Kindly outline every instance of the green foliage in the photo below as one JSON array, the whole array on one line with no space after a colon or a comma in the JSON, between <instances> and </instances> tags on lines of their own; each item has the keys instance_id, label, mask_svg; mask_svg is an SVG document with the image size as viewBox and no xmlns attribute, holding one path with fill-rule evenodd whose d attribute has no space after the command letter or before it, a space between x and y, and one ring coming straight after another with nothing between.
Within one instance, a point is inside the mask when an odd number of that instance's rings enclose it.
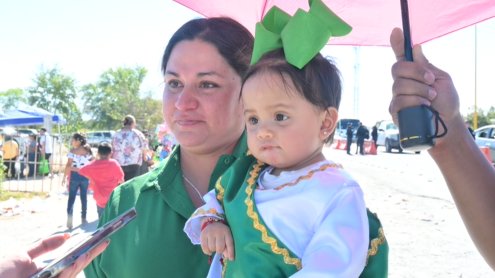
<instances>
[{"instance_id":1,"label":"green foliage","mask_svg":"<svg viewBox=\"0 0 495 278\"><path fill-rule=\"evenodd\" d=\"M55 67L56 68L45 70L41 70L33 80L34 86L28 89L29 94L28 99L29 104L36 106L55 113L61 114L67 121L72 130L77 130L79 122L81 124L81 113L76 104L77 91L75 84L75 80L71 77L62 74L59 69Z\"/></svg>"},{"instance_id":2,"label":"green foliage","mask_svg":"<svg viewBox=\"0 0 495 278\"><path fill-rule=\"evenodd\" d=\"M134 116L135 116L137 124L137 128L142 130L153 131L155 130L157 124L163 123L162 110L162 104L161 100L156 100L149 95L144 98L140 100L136 103L135 112Z\"/></svg>"},{"instance_id":3,"label":"green foliage","mask_svg":"<svg viewBox=\"0 0 495 278\"><path fill-rule=\"evenodd\" d=\"M4 110L8 110L11 108L15 107L18 102L26 102L27 100L25 92L21 89L18 88L14 89L10 89L4 92L0 92L0 108Z\"/></svg>"},{"instance_id":4,"label":"green foliage","mask_svg":"<svg viewBox=\"0 0 495 278\"><path fill-rule=\"evenodd\" d=\"M495 107L491 106L489 109L486 113L481 109L478 110L477 117L478 124L477 125L478 128L486 125L493 124L494 124L495 118ZM469 114L468 114L466 118L469 122L472 127L474 127L474 112Z\"/></svg>"},{"instance_id":5,"label":"green foliage","mask_svg":"<svg viewBox=\"0 0 495 278\"><path fill-rule=\"evenodd\" d=\"M139 97L139 88L147 72L145 68L141 67L137 67L133 69L120 67L108 70L102 74L96 84L88 84L83 86L81 90L83 92L84 108L84 112L88 113L91 117L92 127L96 129L115 129L121 126L122 119L126 114L131 114L138 118L138 105L141 101Z\"/></svg>"},{"instance_id":6,"label":"green foliage","mask_svg":"<svg viewBox=\"0 0 495 278\"><path fill-rule=\"evenodd\" d=\"M140 90L141 85L147 73L146 69L142 67L129 68L121 67L114 69L110 69L101 74L97 82L77 88L75 79L65 75L56 67L46 70L40 70L33 80L34 85L25 92L20 89L11 89L5 92L0 92L0 105L12 106L19 101L23 101L51 112L60 114L66 119L68 124L63 127L63 132L70 133L77 131L88 131L93 129L108 130L120 129L122 120L125 115L130 114L136 118L139 129L153 131L157 124L162 123L161 101L152 98L150 92L143 94ZM86 122L82 122L82 113L76 104L78 100L76 95L81 95L84 104L83 111L91 118Z\"/></svg>"}]
</instances>

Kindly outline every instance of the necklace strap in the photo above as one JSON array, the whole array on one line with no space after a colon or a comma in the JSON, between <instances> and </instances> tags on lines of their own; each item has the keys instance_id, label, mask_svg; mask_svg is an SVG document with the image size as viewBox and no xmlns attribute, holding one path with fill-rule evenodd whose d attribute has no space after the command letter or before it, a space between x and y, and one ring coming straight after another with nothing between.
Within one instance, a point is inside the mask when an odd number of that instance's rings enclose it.
<instances>
[{"instance_id":1,"label":"necklace strap","mask_svg":"<svg viewBox=\"0 0 495 278\"><path fill-rule=\"evenodd\" d=\"M198 196L203 202L204 204L203 196L198 188L183 174L182 175L183 179L186 181L186 185L187 184L196 192Z\"/></svg>"}]
</instances>

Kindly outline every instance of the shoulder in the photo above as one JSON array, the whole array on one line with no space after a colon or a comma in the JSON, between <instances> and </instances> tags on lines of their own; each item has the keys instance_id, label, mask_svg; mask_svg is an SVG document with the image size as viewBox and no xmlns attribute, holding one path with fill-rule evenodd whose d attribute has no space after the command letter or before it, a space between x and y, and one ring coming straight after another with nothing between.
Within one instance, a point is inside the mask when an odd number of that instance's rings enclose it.
<instances>
[{"instance_id":1,"label":"shoulder","mask_svg":"<svg viewBox=\"0 0 495 278\"><path fill-rule=\"evenodd\" d=\"M316 183L318 188L321 190L327 190L334 191L345 190L357 188L360 190L360 187L357 181L339 164L329 161L327 163L323 164L321 168L322 170L315 173L313 176L312 182Z\"/></svg>"}]
</instances>

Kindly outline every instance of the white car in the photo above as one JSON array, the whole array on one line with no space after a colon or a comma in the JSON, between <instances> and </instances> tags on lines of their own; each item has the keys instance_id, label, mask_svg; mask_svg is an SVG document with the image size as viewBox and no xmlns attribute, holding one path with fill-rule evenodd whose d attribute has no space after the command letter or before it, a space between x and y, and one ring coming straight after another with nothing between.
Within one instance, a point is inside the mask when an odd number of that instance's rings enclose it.
<instances>
[{"instance_id":1,"label":"white car","mask_svg":"<svg viewBox=\"0 0 495 278\"><path fill-rule=\"evenodd\" d=\"M495 125L489 125L478 128L474 132L476 144L480 147L487 147L490 149L490 153L492 158L492 162L495 162Z\"/></svg>"},{"instance_id":2,"label":"white car","mask_svg":"<svg viewBox=\"0 0 495 278\"><path fill-rule=\"evenodd\" d=\"M104 142L109 143L111 144L112 140L112 138L115 132L113 131L92 131L94 132L90 132L86 133L87 143L92 147L96 147L100 144Z\"/></svg>"},{"instance_id":3,"label":"white car","mask_svg":"<svg viewBox=\"0 0 495 278\"><path fill-rule=\"evenodd\" d=\"M398 127L390 120L384 120L379 123L378 127L377 140L377 146L385 146L386 152L390 152L394 149L397 149L400 153L404 152L400 144L400 140L399 131ZM420 151L417 151L415 153L419 155Z\"/></svg>"}]
</instances>

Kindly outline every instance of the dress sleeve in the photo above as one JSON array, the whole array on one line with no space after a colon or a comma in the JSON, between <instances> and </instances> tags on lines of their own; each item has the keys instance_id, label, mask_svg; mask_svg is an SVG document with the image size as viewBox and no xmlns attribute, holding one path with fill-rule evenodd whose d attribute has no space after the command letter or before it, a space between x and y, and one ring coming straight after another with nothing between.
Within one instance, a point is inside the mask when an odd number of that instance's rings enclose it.
<instances>
[{"instance_id":1,"label":"dress sleeve","mask_svg":"<svg viewBox=\"0 0 495 278\"><path fill-rule=\"evenodd\" d=\"M200 244L201 222L205 217L209 217L224 220L225 218L224 212L222 207L216 198L216 194L215 190L211 190L203 197L205 204L197 209L196 210L187 221L184 227L184 231L190 239L193 244Z\"/></svg>"},{"instance_id":2,"label":"dress sleeve","mask_svg":"<svg viewBox=\"0 0 495 278\"><path fill-rule=\"evenodd\" d=\"M302 269L290 277L359 277L364 268L366 261L369 238L369 231L366 209L361 189L356 186L343 188L322 214L315 228L315 232L303 253L302 260Z\"/></svg>"}]
</instances>

